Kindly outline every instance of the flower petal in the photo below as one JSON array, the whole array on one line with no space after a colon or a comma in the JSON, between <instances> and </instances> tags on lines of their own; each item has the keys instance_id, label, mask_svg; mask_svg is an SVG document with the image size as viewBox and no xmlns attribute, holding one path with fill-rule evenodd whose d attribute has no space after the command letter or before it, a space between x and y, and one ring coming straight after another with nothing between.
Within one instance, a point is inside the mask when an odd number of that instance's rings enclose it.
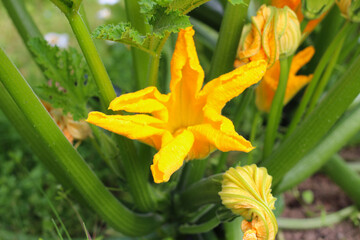
<instances>
[{"instance_id":1,"label":"flower petal","mask_svg":"<svg viewBox=\"0 0 360 240\"><path fill-rule=\"evenodd\" d=\"M199 139L205 139L211 144L221 151L225 152L230 151L238 151L249 152L254 148L251 143L238 134L237 134L231 121L228 119L222 116L223 122L217 126L214 126L214 124L208 123L187 127L194 135L196 140Z\"/></svg>"},{"instance_id":2,"label":"flower petal","mask_svg":"<svg viewBox=\"0 0 360 240\"><path fill-rule=\"evenodd\" d=\"M172 58L171 63L171 74L170 91L174 94L176 98L184 98L188 95L194 98L197 92L199 92L202 86L204 77L204 72L201 66L200 66L193 38L194 32L191 26L179 32L178 37L175 48Z\"/></svg>"},{"instance_id":3,"label":"flower petal","mask_svg":"<svg viewBox=\"0 0 360 240\"><path fill-rule=\"evenodd\" d=\"M135 115L106 115L100 112L90 112L86 121L100 127L113 132L127 137L131 139L136 139L146 143L158 149L161 144L161 136L167 131L163 127L164 123L160 120L151 116L139 114Z\"/></svg>"},{"instance_id":4,"label":"flower petal","mask_svg":"<svg viewBox=\"0 0 360 240\"><path fill-rule=\"evenodd\" d=\"M160 93L156 87L149 87L144 89L143 89L133 93L124 94L114 99L110 104L109 109L116 111L124 110L128 112L139 113L153 113L154 117L158 117L162 120L167 121L168 114L165 106L164 105L168 100L168 96Z\"/></svg>"},{"instance_id":5,"label":"flower petal","mask_svg":"<svg viewBox=\"0 0 360 240\"><path fill-rule=\"evenodd\" d=\"M245 89L261 80L266 71L267 64L264 60L260 60L251 62L236 69L229 73L222 75L206 84L200 94L203 96L207 96L207 106L214 108L218 112L220 113L222 109L228 101L242 93Z\"/></svg>"},{"instance_id":6,"label":"flower petal","mask_svg":"<svg viewBox=\"0 0 360 240\"><path fill-rule=\"evenodd\" d=\"M182 166L184 160L188 154L192 146L194 141L194 136L189 130L185 130L167 143L163 145L158 153L154 157L153 161L153 165L151 165L151 169L155 183L167 182L170 178L172 174Z\"/></svg>"}]
</instances>

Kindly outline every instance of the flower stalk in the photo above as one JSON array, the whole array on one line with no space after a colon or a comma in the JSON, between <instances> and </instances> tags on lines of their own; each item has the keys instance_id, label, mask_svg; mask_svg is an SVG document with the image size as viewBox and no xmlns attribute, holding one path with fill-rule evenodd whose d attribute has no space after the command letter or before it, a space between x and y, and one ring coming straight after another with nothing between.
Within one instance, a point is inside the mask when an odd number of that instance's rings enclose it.
<instances>
[{"instance_id":1,"label":"flower stalk","mask_svg":"<svg viewBox=\"0 0 360 240\"><path fill-rule=\"evenodd\" d=\"M266 128L264 144L264 148L263 157L265 159L270 155L273 150L274 144L276 137L282 114L284 98L285 98L285 94L289 73L289 66L290 66L288 57L280 60L280 74L279 83L273 99L270 111Z\"/></svg>"},{"instance_id":2,"label":"flower stalk","mask_svg":"<svg viewBox=\"0 0 360 240\"><path fill-rule=\"evenodd\" d=\"M212 60L210 70L208 77L208 80L214 79L224 73L231 71L233 67L234 60L236 55L240 37L245 21L247 15L247 11L250 0L245 0L240 4L233 4L229 2L227 3L219 34L218 40Z\"/></svg>"}]
</instances>

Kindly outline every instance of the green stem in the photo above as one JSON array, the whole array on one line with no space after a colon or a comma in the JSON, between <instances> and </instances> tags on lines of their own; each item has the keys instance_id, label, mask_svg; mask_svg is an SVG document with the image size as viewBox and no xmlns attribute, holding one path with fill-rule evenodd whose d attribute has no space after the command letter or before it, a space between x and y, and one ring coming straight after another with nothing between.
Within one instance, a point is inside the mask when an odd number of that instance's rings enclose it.
<instances>
[{"instance_id":1,"label":"green stem","mask_svg":"<svg viewBox=\"0 0 360 240\"><path fill-rule=\"evenodd\" d=\"M234 112L236 114L233 122L236 130L241 129L239 128L240 126L241 120L243 119L244 113L247 107L248 107L252 99L253 101L254 91L254 87L253 89L252 87L247 89L239 96L242 97L240 100Z\"/></svg>"},{"instance_id":2,"label":"green stem","mask_svg":"<svg viewBox=\"0 0 360 240\"><path fill-rule=\"evenodd\" d=\"M261 116L261 112L257 110L253 121L251 130L250 137L249 141L252 143L256 142L255 141L256 136L259 123L260 120L260 122L262 121ZM249 152L247 161L247 165L251 165L254 161L253 160L253 152L254 150L250 151L252 152Z\"/></svg>"},{"instance_id":3,"label":"green stem","mask_svg":"<svg viewBox=\"0 0 360 240\"><path fill-rule=\"evenodd\" d=\"M178 189L182 190L187 188L189 186L203 178L206 169L207 163L207 159L204 159L200 160L193 160L187 163L186 164L182 173L178 187Z\"/></svg>"},{"instance_id":4,"label":"green stem","mask_svg":"<svg viewBox=\"0 0 360 240\"><path fill-rule=\"evenodd\" d=\"M219 76L232 70L240 38L247 14L247 11L250 0L244 0L243 3L234 5L228 2L225 11L220 30L219 37L214 54L212 60L209 74L207 79L211 80Z\"/></svg>"},{"instance_id":5,"label":"green stem","mask_svg":"<svg viewBox=\"0 0 360 240\"><path fill-rule=\"evenodd\" d=\"M355 206L351 206L343 209L339 211L334 213L328 214L325 216L318 217L314 218L294 219L288 218L283 218L281 217L277 218L278 225L279 229L300 230L314 229L318 228L331 226L340 222L349 217L353 212L357 210Z\"/></svg>"},{"instance_id":6,"label":"green stem","mask_svg":"<svg viewBox=\"0 0 360 240\"><path fill-rule=\"evenodd\" d=\"M278 85L271 106L270 112L268 118L268 122L266 128L264 144L264 148L263 157L264 159L268 157L271 153L273 151L274 143L276 139L277 132L280 122L282 114L283 105L285 94L288 79L289 71L289 63L287 58L280 60L280 76Z\"/></svg>"},{"instance_id":7,"label":"green stem","mask_svg":"<svg viewBox=\"0 0 360 240\"><path fill-rule=\"evenodd\" d=\"M116 97L116 95L110 79L97 51L93 41L92 40L89 32L85 24L80 15L76 11L72 14L67 16L69 22L76 37L78 42L87 62L92 73L99 92L101 101L104 107L107 108L112 100Z\"/></svg>"},{"instance_id":8,"label":"green stem","mask_svg":"<svg viewBox=\"0 0 360 240\"><path fill-rule=\"evenodd\" d=\"M133 59L133 63L136 69L134 70L137 81L138 89L142 89L148 86L147 79L148 69L150 57L149 54L139 49L132 47L131 51ZM149 30L149 26L145 24L145 19L144 15L140 13L140 7L138 1L132 0L126 0L125 3L126 11L128 20L130 21L131 25L141 33L145 35Z\"/></svg>"},{"instance_id":9,"label":"green stem","mask_svg":"<svg viewBox=\"0 0 360 240\"><path fill-rule=\"evenodd\" d=\"M349 163L348 162L348 166L352 169L357 172L360 172L360 163L358 162L351 163L353 162Z\"/></svg>"},{"instance_id":10,"label":"green stem","mask_svg":"<svg viewBox=\"0 0 360 240\"><path fill-rule=\"evenodd\" d=\"M154 43L155 47L154 46L155 51L155 55L151 56L150 58L148 76L148 84L151 86L157 86L158 76L159 67L161 54L163 48L166 42L170 35L170 33L166 33L164 37L158 42L156 42Z\"/></svg>"},{"instance_id":11,"label":"green stem","mask_svg":"<svg viewBox=\"0 0 360 240\"><path fill-rule=\"evenodd\" d=\"M178 203L181 204L180 208L185 210L192 211L196 210L201 206L206 204L215 203L219 203L221 200L218 194L221 190L222 174L218 174L209 177L198 182L192 185L188 188L183 191L178 197Z\"/></svg>"},{"instance_id":12,"label":"green stem","mask_svg":"<svg viewBox=\"0 0 360 240\"><path fill-rule=\"evenodd\" d=\"M301 101L299 106L296 111L294 115L287 131L286 138L292 134L296 128L302 117L310 100L321 76L328 62L336 48L342 38L343 34L347 32L348 31L350 26L349 24L345 24L341 30L336 36L331 43L322 57L320 61L315 70L313 77L304 94Z\"/></svg>"},{"instance_id":13,"label":"green stem","mask_svg":"<svg viewBox=\"0 0 360 240\"><path fill-rule=\"evenodd\" d=\"M218 173L220 173L224 171L226 167L227 159L227 158L229 154L229 152L221 152L220 155L219 159L218 164L215 170L215 174Z\"/></svg>"},{"instance_id":14,"label":"green stem","mask_svg":"<svg viewBox=\"0 0 360 240\"><path fill-rule=\"evenodd\" d=\"M360 91L360 81L358 81L358 77L360 74L360 56L358 56L355 62L350 66L340 80L333 86L324 99L314 110L308 118L283 142L280 147L275 150L264 162L263 166L267 168L270 175L273 176L273 186L276 186L284 175L301 159L314 147L318 144L321 139L330 129L339 118L345 111L359 93Z\"/></svg>"},{"instance_id":15,"label":"green stem","mask_svg":"<svg viewBox=\"0 0 360 240\"><path fill-rule=\"evenodd\" d=\"M243 219L242 217L238 217L233 220L234 221L229 222L225 222L224 225L225 235L227 240L236 240L243 239L243 233L241 230L241 224Z\"/></svg>"},{"instance_id":16,"label":"green stem","mask_svg":"<svg viewBox=\"0 0 360 240\"><path fill-rule=\"evenodd\" d=\"M326 162L330 158L343 147L344 147L349 140L360 130L360 102L350 113L345 116L340 120L336 124L331 130L313 150L299 161L284 177L280 183L273 191L275 195L279 194L295 186L306 179L312 175L322 167Z\"/></svg>"},{"instance_id":17,"label":"green stem","mask_svg":"<svg viewBox=\"0 0 360 240\"><path fill-rule=\"evenodd\" d=\"M181 225L179 228L179 232L183 234L194 234L203 233L207 232L211 230L217 226L221 223L217 216L215 217L210 220L204 223L203 223L196 225L187 225L189 224Z\"/></svg>"},{"instance_id":18,"label":"green stem","mask_svg":"<svg viewBox=\"0 0 360 240\"><path fill-rule=\"evenodd\" d=\"M325 71L317 86L309 104L308 110L307 111L307 116L310 112L311 113L319 99L330 79L332 73L337 62L344 43L346 38L346 35L344 34L342 39L339 42Z\"/></svg>"},{"instance_id":19,"label":"green stem","mask_svg":"<svg viewBox=\"0 0 360 240\"><path fill-rule=\"evenodd\" d=\"M118 144L122 157L122 164L125 170L124 172L129 186L129 190L133 198L135 204L140 211L147 212L154 211L157 207L157 202L153 191L148 181L148 177L150 170L149 163L147 158L142 159L138 156L137 151L135 147L133 142L120 135L115 135L117 140Z\"/></svg>"},{"instance_id":20,"label":"green stem","mask_svg":"<svg viewBox=\"0 0 360 240\"><path fill-rule=\"evenodd\" d=\"M79 154L67 140L45 109L30 87L23 78L16 68L7 57L4 52L0 48L0 81L3 85L13 101L18 107L13 110L6 107L7 102L2 102L1 106L7 110L3 112L11 112L10 116L14 116L14 111L21 111L26 121L20 123L15 121L14 124L22 124L28 126L32 126L29 130L36 132L35 136L39 136L38 140L26 134L22 136L29 141L33 141L32 146L37 145L34 149L45 165L57 173L57 177L64 177L66 182L71 184L94 211L114 228L126 235L133 236L139 236L147 234L153 231L160 223L153 215L143 216L133 213L120 203L105 187L85 162ZM46 153L50 153L47 157Z\"/></svg>"},{"instance_id":21,"label":"green stem","mask_svg":"<svg viewBox=\"0 0 360 240\"><path fill-rule=\"evenodd\" d=\"M31 38L37 37L41 37L42 35L31 17L26 9L22 0L2 0L3 4L7 10L7 11L23 41L26 46L28 41Z\"/></svg>"},{"instance_id":22,"label":"green stem","mask_svg":"<svg viewBox=\"0 0 360 240\"><path fill-rule=\"evenodd\" d=\"M324 166L323 170L337 185L341 187L341 188L351 200L353 200L356 206L360 208L360 188L357 186L360 186L360 175L348 166L344 160L340 157L331 158Z\"/></svg>"}]
</instances>

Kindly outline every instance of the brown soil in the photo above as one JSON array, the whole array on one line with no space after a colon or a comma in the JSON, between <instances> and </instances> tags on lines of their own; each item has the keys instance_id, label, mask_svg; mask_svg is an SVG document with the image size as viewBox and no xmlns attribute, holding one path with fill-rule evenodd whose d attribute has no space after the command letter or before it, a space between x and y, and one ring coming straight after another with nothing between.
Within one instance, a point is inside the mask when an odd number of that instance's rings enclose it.
<instances>
[{"instance_id":1,"label":"brown soil","mask_svg":"<svg viewBox=\"0 0 360 240\"><path fill-rule=\"evenodd\" d=\"M286 207L282 215L284 217L295 218L318 217L322 211L326 211L328 213L335 212L352 204L350 199L345 194L342 190L324 175L316 174L316 175L308 179L298 186L298 190L301 196L301 193L306 190L311 190L314 195L314 200L312 204L306 204L302 202L301 197L295 197L293 193L289 192L285 193L285 199ZM278 239L295 240L318 240L322 239L331 240L360 240L360 226L355 226L351 220L347 220L333 226L310 230L304 230L282 231L279 235L285 238L278 237Z\"/></svg>"}]
</instances>

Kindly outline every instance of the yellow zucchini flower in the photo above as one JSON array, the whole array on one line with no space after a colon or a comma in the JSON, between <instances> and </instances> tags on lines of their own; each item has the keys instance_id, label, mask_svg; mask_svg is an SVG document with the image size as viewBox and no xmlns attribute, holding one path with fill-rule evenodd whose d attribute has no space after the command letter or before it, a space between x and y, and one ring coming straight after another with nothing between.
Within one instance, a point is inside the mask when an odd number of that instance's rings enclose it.
<instances>
[{"instance_id":1,"label":"yellow zucchini flower","mask_svg":"<svg viewBox=\"0 0 360 240\"><path fill-rule=\"evenodd\" d=\"M231 168L223 174L222 190L219 194L222 200L222 204L229 208L234 213L242 216L246 220L243 220L241 227L244 234L243 240L274 240L278 229L277 221L272 211L276 200L271 193L271 189L272 177L267 172L266 168L259 168L254 164L242 167Z\"/></svg>"},{"instance_id":2,"label":"yellow zucchini flower","mask_svg":"<svg viewBox=\"0 0 360 240\"><path fill-rule=\"evenodd\" d=\"M354 22L360 22L360 1L358 0L336 0L336 4L337 4L343 16L347 19Z\"/></svg>"},{"instance_id":3,"label":"yellow zucchini flower","mask_svg":"<svg viewBox=\"0 0 360 240\"><path fill-rule=\"evenodd\" d=\"M238 57L239 61L235 62L235 66L239 66L243 63L256 60L263 59L268 62L268 69L280 58L289 56L295 52L301 39L300 25L296 15L291 9L286 6L282 9L271 6L262 5L258 11L256 16L252 17L251 31L246 28L243 32L238 51Z\"/></svg>"},{"instance_id":4,"label":"yellow zucchini flower","mask_svg":"<svg viewBox=\"0 0 360 240\"><path fill-rule=\"evenodd\" d=\"M193 39L194 31L191 27L179 32L171 63L171 71L170 94L162 94L154 87L149 87L136 92L122 95L114 99L110 104L109 109L116 111L123 110L132 113L138 113L131 115L106 115L100 112L90 112L87 121L108 130L132 139L136 139L159 150L154 157L151 167L153 178L156 183L167 182L172 174L181 167L184 161L203 158L216 149L223 151L241 151L248 152L253 149L251 143L236 133L232 121L221 115L221 111L227 102L242 92L248 87L258 82L266 72L266 61L256 61L221 76L209 82L202 89L204 73L199 63Z\"/></svg>"},{"instance_id":5,"label":"yellow zucchini flower","mask_svg":"<svg viewBox=\"0 0 360 240\"><path fill-rule=\"evenodd\" d=\"M310 46L299 52L293 57L291 64L284 100L284 105L288 103L295 95L298 91L311 81L313 74L307 76L301 75L296 75L300 68L302 68L306 63L310 61L315 52L314 47ZM270 69L268 69L262 80L255 90L256 94L256 104L259 110L266 112L270 112L271 105L279 82L280 72L280 64L278 60Z\"/></svg>"}]
</instances>

